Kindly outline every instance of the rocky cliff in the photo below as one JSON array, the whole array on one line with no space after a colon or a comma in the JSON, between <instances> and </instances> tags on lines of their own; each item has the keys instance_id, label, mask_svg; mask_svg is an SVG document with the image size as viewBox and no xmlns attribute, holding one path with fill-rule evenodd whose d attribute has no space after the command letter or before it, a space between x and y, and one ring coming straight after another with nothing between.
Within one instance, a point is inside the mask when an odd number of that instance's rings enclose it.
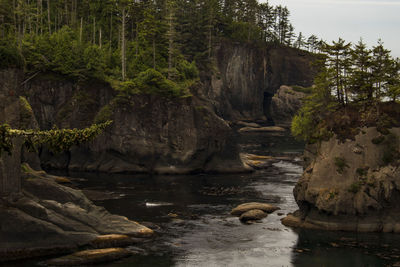
<instances>
[{"instance_id":1,"label":"rocky cliff","mask_svg":"<svg viewBox=\"0 0 400 267\"><path fill-rule=\"evenodd\" d=\"M400 233L400 209L398 205L400 198L400 144L399 140L400 134L400 128L393 128L382 133L378 132L376 128L365 128L352 140L340 141L335 137L323 142L317 147L308 151L316 151L310 164L294 189L294 195L300 209L294 214L290 215L284 219L283 223L289 226L331 230L341 230L365 232L375 231L392 232Z\"/></svg>"},{"instance_id":2,"label":"rocky cliff","mask_svg":"<svg viewBox=\"0 0 400 267\"><path fill-rule=\"evenodd\" d=\"M147 237L152 235L153 231L126 218L108 213L105 209L94 205L82 192L57 183L68 181L68 179L48 175L42 171L35 171L26 164L21 166L21 161L39 163L38 155L25 152L22 147L23 140L16 137L13 141L13 148L11 156L3 152L0 156L0 262L64 252L74 250L95 240L99 236L105 234L125 234L140 237ZM14 128L36 128L37 124L30 106L26 99L18 94L23 82L23 76L20 70L0 70L0 124L7 123Z\"/></svg>"},{"instance_id":3,"label":"rocky cliff","mask_svg":"<svg viewBox=\"0 0 400 267\"><path fill-rule=\"evenodd\" d=\"M275 123L277 125L286 127L290 127L293 118L301 107L303 102L302 102L306 95L305 93L297 90L297 91L292 87L285 86L281 86L274 96L272 98L271 104L269 108L269 112L272 119Z\"/></svg>"},{"instance_id":4,"label":"rocky cliff","mask_svg":"<svg viewBox=\"0 0 400 267\"><path fill-rule=\"evenodd\" d=\"M192 89L193 97L172 99L159 96L137 95L122 97L107 84L97 81L76 82L65 77L52 73L41 73L32 77L15 76L5 74L0 78L7 84L14 78L15 82L12 93L26 98L33 117L26 121L33 122L27 128L49 129L55 126L62 128L80 128L88 126L94 122L111 119L114 123L102 136L92 143L55 156L44 149L40 153L41 165L47 168L64 169L80 171L170 173L217 172L238 172L250 170L241 162L238 149L234 141L234 134L227 121L266 119L270 114L269 109L272 96L282 84L310 85L313 79L312 57L309 53L286 47L261 47L249 44L234 44L230 42L222 42L215 52L215 69L203 73L199 84ZM32 155L26 155L26 159L37 170L40 166Z\"/></svg>"},{"instance_id":5,"label":"rocky cliff","mask_svg":"<svg viewBox=\"0 0 400 267\"><path fill-rule=\"evenodd\" d=\"M228 42L223 42L220 46L216 48L216 62L217 68L209 71L213 74L204 76L203 79L207 85L201 93L213 103L218 114L225 119L233 121L265 119L265 117L270 117L269 109L272 97L282 85L297 85L307 87L312 85L315 73L312 63L316 58L310 53L291 48L276 46L262 47L250 44L243 44Z\"/></svg>"},{"instance_id":6,"label":"rocky cliff","mask_svg":"<svg viewBox=\"0 0 400 267\"><path fill-rule=\"evenodd\" d=\"M212 111L207 101L200 101L197 97L177 98L173 99L148 95L118 96L109 85L97 82L91 82L80 84L74 83L60 76L47 74L37 77L27 84L20 93L27 96L41 129L49 129L54 125L65 128L80 128L88 126L95 121L112 120L114 124L92 144L75 148L68 152L54 155L44 149L41 154L42 165L47 168L66 169L80 171L87 171L145 173L179 174L205 171L210 172L240 172L249 170L241 161L235 142L230 142L233 133L229 125Z\"/></svg>"}]
</instances>

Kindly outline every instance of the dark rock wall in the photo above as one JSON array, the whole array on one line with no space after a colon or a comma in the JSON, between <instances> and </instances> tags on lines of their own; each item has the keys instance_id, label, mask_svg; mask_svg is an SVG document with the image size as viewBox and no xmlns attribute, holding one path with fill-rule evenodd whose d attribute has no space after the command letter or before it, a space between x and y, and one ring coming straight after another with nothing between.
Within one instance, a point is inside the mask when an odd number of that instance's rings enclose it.
<instances>
[{"instance_id":1,"label":"dark rock wall","mask_svg":"<svg viewBox=\"0 0 400 267\"><path fill-rule=\"evenodd\" d=\"M212 172L234 172L247 170L241 162L235 142L230 142L232 133L231 128L208 107L208 103L195 97L170 99L157 96L135 95L129 99L116 97L116 93L108 85L94 82L82 84L77 84L57 76L44 75L34 78L32 82L25 86L24 93L27 97L42 129L49 129L55 125L61 128L81 128L91 125L102 108L108 104L111 111L110 118L114 123L93 143L74 148L70 151L55 155L43 149L41 156L42 163L45 168L65 169L79 171L87 171L144 173L188 173L205 171Z\"/></svg>"},{"instance_id":2,"label":"dark rock wall","mask_svg":"<svg viewBox=\"0 0 400 267\"><path fill-rule=\"evenodd\" d=\"M19 99L16 92L22 80L22 72L11 69L9 70L0 70L0 124L6 123L15 128L20 127L20 110ZM21 187L20 171L21 155L21 150L22 140L18 138L13 140L13 147L11 156L4 152L0 157L0 196L6 196L20 191Z\"/></svg>"},{"instance_id":3,"label":"dark rock wall","mask_svg":"<svg viewBox=\"0 0 400 267\"><path fill-rule=\"evenodd\" d=\"M211 77L204 77L203 80L207 80L207 86L203 92L205 97L211 100L215 107L218 114L224 118L232 121L245 120L265 119L265 116L269 116L269 109L271 98L282 85L298 85L307 87L312 85L313 80L315 73L312 63L315 58L309 53L295 49L286 47L261 47L249 44L247 45L224 42L216 49L217 70L209 70L213 73Z\"/></svg>"}]
</instances>

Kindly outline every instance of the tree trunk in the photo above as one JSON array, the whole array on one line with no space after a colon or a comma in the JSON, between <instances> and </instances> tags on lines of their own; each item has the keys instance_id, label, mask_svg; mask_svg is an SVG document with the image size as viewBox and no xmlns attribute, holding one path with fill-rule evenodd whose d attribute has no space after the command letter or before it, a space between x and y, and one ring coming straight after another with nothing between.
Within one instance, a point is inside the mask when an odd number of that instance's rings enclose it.
<instances>
[{"instance_id":1,"label":"tree trunk","mask_svg":"<svg viewBox=\"0 0 400 267\"><path fill-rule=\"evenodd\" d=\"M153 69L156 69L156 45L155 38L153 38Z\"/></svg>"},{"instance_id":2,"label":"tree trunk","mask_svg":"<svg viewBox=\"0 0 400 267\"><path fill-rule=\"evenodd\" d=\"M16 13L16 11L17 13L15 0L13 0L13 7L14 15L13 13L15 31L15 34L18 38L18 26Z\"/></svg>"},{"instance_id":3,"label":"tree trunk","mask_svg":"<svg viewBox=\"0 0 400 267\"><path fill-rule=\"evenodd\" d=\"M126 62L125 55L126 57L125 50L125 34L126 16L126 11L125 6L122 10L122 22L121 41L121 51L122 69L122 80L125 81L126 75Z\"/></svg>"},{"instance_id":4,"label":"tree trunk","mask_svg":"<svg viewBox=\"0 0 400 267\"><path fill-rule=\"evenodd\" d=\"M30 0L28 0L28 20L29 34L33 33L32 32L32 22L30 8Z\"/></svg>"},{"instance_id":5,"label":"tree trunk","mask_svg":"<svg viewBox=\"0 0 400 267\"><path fill-rule=\"evenodd\" d=\"M40 4L40 32L42 36L43 33L43 4L42 0L39 0Z\"/></svg>"},{"instance_id":6,"label":"tree trunk","mask_svg":"<svg viewBox=\"0 0 400 267\"><path fill-rule=\"evenodd\" d=\"M168 22L169 26L168 37L169 41L168 54L168 79L171 79L172 77L172 67L173 61L172 63L173 55L173 37L174 33L173 22L173 11L171 5L169 8L169 13Z\"/></svg>"},{"instance_id":7,"label":"tree trunk","mask_svg":"<svg viewBox=\"0 0 400 267\"><path fill-rule=\"evenodd\" d=\"M92 44L95 44L96 42L96 19L94 16L93 21L93 35Z\"/></svg>"},{"instance_id":8,"label":"tree trunk","mask_svg":"<svg viewBox=\"0 0 400 267\"><path fill-rule=\"evenodd\" d=\"M110 20L110 34L109 38L110 46L110 55L112 51L112 38L113 34L112 36L113 30L113 25L112 21L113 15L111 11Z\"/></svg>"},{"instance_id":9,"label":"tree trunk","mask_svg":"<svg viewBox=\"0 0 400 267\"><path fill-rule=\"evenodd\" d=\"M50 12L50 0L47 0L47 7L48 11L47 9L48 21L48 29L50 36L51 34L51 27Z\"/></svg>"},{"instance_id":10,"label":"tree trunk","mask_svg":"<svg viewBox=\"0 0 400 267\"><path fill-rule=\"evenodd\" d=\"M67 1L63 2L65 3L64 7L65 11L65 16L64 20L66 20L64 22L67 26L68 24L68 6Z\"/></svg>"},{"instance_id":11,"label":"tree trunk","mask_svg":"<svg viewBox=\"0 0 400 267\"><path fill-rule=\"evenodd\" d=\"M102 30L100 27L99 32L99 46L101 50L102 47Z\"/></svg>"},{"instance_id":12,"label":"tree trunk","mask_svg":"<svg viewBox=\"0 0 400 267\"><path fill-rule=\"evenodd\" d=\"M135 38L136 41L135 44L136 42L135 47L136 45L135 50L135 54L137 58L139 52L139 50L138 52L139 48L139 43L138 34L139 36L138 32L139 34L138 24L139 26L138 21L136 21L136 31L135 35L136 33Z\"/></svg>"},{"instance_id":13,"label":"tree trunk","mask_svg":"<svg viewBox=\"0 0 400 267\"><path fill-rule=\"evenodd\" d=\"M40 0L37 0L37 5L36 20L36 27L35 32L36 36L38 35L39 31L39 26L40 10Z\"/></svg>"},{"instance_id":14,"label":"tree trunk","mask_svg":"<svg viewBox=\"0 0 400 267\"><path fill-rule=\"evenodd\" d=\"M80 43L82 43L82 39L83 27L83 17L81 17L80 24L80 32L79 36L81 37L79 37Z\"/></svg>"}]
</instances>

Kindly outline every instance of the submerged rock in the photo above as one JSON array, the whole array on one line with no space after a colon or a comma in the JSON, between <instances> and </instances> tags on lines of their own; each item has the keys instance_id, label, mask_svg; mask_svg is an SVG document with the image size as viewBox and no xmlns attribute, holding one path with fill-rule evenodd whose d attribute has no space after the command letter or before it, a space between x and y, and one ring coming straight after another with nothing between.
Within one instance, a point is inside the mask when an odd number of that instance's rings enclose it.
<instances>
[{"instance_id":1,"label":"submerged rock","mask_svg":"<svg viewBox=\"0 0 400 267\"><path fill-rule=\"evenodd\" d=\"M96 239L90 242L90 246L97 249L115 247L123 247L131 245L136 243L138 241L134 239L133 238L126 235L111 234L109 235L103 235L96 237Z\"/></svg>"},{"instance_id":2,"label":"submerged rock","mask_svg":"<svg viewBox=\"0 0 400 267\"><path fill-rule=\"evenodd\" d=\"M242 133L277 133L281 134L285 132L286 131L284 128L276 126L269 126L267 127L246 127L239 129L239 132Z\"/></svg>"},{"instance_id":3,"label":"submerged rock","mask_svg":"<svg viewBox=\"0 0 400 267\"><path fill-rule=\"evenodd\" d=\"M265 212L261 210L257 209L252 209L254 210L250 210L246 212L245 212L239 217L240 221L244 222L251 221L255 221L260 220L268 216L269 215Z\"/></svg>"},{"instance_id":4,"label":"submerged rock","mask_svg":"<svg viewBox=\"0 0 400 267\"><path fill-rule=\"evenodd\" d=\"M46 260L46 264L52 266L73 266L89 264L93 264L111 261L113 261L130 256L132 253L126 249L120 248L109 248L107 249L87 250L74 253L73 254L54 259L47 261Z\"/></svg>"},{"instance_id":5,"label":"submerged rock","mask_svg":"<svg viewBox=\"0 0 400 267\"><path fill-rule=\"evenodd\" d=\"M248 203L242 204L233 209L232 208L231 215L239 216L246 212L253 210L260 210L266 213L271 213L281 208L274 206L270 204L263 203L251 202L252 203Z\"/></svg>"},{"instance_id":6,"label":"submerged rock","mask_svg":"<svg viewBox=\"0 0 400 267\"><path fill-rule=\"evenodd\" d=\"M248 122L240 121L236 123L238 126L249 127L256 128L260 128L262 127L258 124L253 122Z\"/></svg>"}]
</instances>

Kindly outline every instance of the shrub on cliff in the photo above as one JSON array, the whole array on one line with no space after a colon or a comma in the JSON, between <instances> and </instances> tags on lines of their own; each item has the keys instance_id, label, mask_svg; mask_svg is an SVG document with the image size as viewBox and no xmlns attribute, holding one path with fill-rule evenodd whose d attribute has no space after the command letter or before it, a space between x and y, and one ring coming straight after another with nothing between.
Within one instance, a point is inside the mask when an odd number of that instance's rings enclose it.
<instances>
[{"instance_id":1,"label":"shrub on cliff","mask_svg":"<svg viewBox=\"0 0 400 267\"><path fill-rule=\"evenodd\" d=\"M2 46L0 43L0 69L8 68L13 67L20 68L24 66L24 61L22 57L16 48L6 44Z\"/></svg>"}]
</instances>

